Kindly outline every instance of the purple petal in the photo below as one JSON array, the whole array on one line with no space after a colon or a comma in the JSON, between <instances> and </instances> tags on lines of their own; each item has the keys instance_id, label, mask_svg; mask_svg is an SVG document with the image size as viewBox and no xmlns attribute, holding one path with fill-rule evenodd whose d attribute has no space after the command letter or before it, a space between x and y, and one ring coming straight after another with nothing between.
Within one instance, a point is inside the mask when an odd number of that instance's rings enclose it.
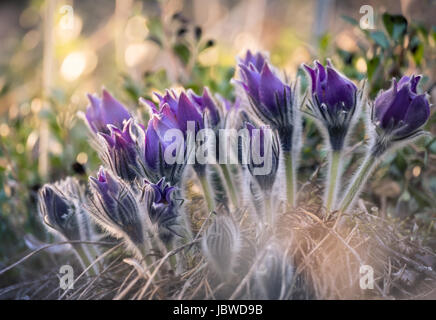
<instances>
[{"instance_id":1,"label":"purple petal","mask_svg":"<svg viewBox=\"0 0 436 320\"><path fill-rule=\"evenodd\" d=\"M395 97L388 109L384 114L382 118L382 124L381 122L382 127L386 128L392 123L397 124L404 119L407 111L412 100L409 94L410 90L408 86L403 86L398 92Z\"/></svg>"},{"instance_id":2,"label":"purple petal","mask_svg":"<svg viewBox=\"0 0 436 320\"><path fill-rule=\"evenodd\" d=\"M147 164L150 168L155 169L157 164L157 160L159 155L159 138L153 126L153 121L154 120L150 119L147 127L145 139L145 160Z\"/></svg>"},{"instance_id":3,"label":"purple petal","mask_svg":"<svg viewBox=\"0 0 436 320\"><path fill-rule=\"evenodd\" d=\"M187 132L187 121L193 121L202 128L203 121L202 116L191 102L184 92L179 97L178 109L176 115L177 121L180 128L183 132Z\"/></svg>"},{"instance_id":4,"label":"purple petal","mask_svg":"<svg viewBox=\"0 0 436 320\"><path fill-rule=\"evenodd\" d=\"M263 104L269 108L270 112L276 114L280 105L277 105L277 97L279 104L283 103L284 99L285 90L285 86L281 80L277 76L273 74L268 66L269 65L265 63L261 73L261 77L259 89L259 94L260 100Z\"/></svg>"},{"instance_id":5,"label":"purple petal","mask_svg":"<svg viewBox=\"0 0 436 320\"><path fill-rule=\"evenodd\" d=\"M428 119L430 115L430 107L427 99L425 94L415 97L408 108L404 118L404 122L408 125L397 134L403 135L407 135L405 134L411 133L425 124Z\"/></svg>"},{"instance_id":6,"label":"purple petal","mask_svg":"<svg viewBox=\"0 0 436 320\"><path fill-rule=\"evenodd\" d=\"M103 93L102 102L102 106L104 114L104 119L107 124L112 124L118 127L122 129L124 120L128 120L130 117L130 115L126 108L118 101L106 90L104 88Z\"/></svg>"}]
</instances>

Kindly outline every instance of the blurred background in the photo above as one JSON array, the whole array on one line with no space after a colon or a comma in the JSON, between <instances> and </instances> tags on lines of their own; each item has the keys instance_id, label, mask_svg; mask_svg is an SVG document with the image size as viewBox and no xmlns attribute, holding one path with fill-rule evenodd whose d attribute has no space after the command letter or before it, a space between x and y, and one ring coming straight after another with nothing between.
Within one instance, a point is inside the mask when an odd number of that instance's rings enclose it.
<instances>
[{"instance_id":1,"label":"blurred background","mask_svg":"<svg viewBox=\"0 0 436 320\"><path fill-rule=\"evenodd\" d=\"M152 91L162 91L166 88L192 88L198 93L204 84L228 99L234 99L234 92L230 80L234 75L236 59L248 49L268 51L272 62L292 79L301 75L304 88L305 79L299 65L318 59L322 61L329 57L340 70L357 82L368 76L371 89L370 94L373 98L380 88L388 88L391 78L414 73L424 74L422 88L432 96L431 101L435 102L436 40L436 1L428 0L356 1L334 0L191 0L159 1L119 0L70 1L62 0L0 1L0 269L14 261L25 251L50 237L42 231L36 209L35 194L42 184L73 174L84 181L99 165L96 155L89 145L84 124L77 116L77 112L85 109L88 103L85 94L97 92L104 86L132 110L146 116L144 108L137 103L139 96L152 98ZM435 233L436 203L436 141L430 137L389 157L376 173L363 196L369 207L381 215L417 225L411 232L418 230L428 235L429 245L436 247L432 239ZM325 153L320 136L313 123L305 120L305 139L300 180L304 181L317 171L316 180L324 174ZM365 136L362 123L352 143L356 152L347 165L347 171L352 173L362 155ZM436 133L434 108L426 130Z\"/></svg>"}]
</instances>

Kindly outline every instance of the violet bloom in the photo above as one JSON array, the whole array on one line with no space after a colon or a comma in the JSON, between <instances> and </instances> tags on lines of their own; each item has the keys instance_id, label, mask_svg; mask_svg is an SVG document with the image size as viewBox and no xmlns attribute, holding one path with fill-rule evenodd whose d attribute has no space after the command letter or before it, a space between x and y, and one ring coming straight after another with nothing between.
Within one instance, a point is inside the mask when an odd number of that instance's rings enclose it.
<instances>
[{"instance_id":1,"label":"violet bloom","mask_svg":"<svg viewBox=\"0 0 436 320\"><path fill-rule=\"evenodd\" d=\"M42 217L44 222L52 231L56 231L69 240L81 240L82 236L86 236L83 231L87 230L85 225L84 225L86 218L82 213L80 207L80 202L83 196L81 188L77 180L69 177L68 178L54 184L47 184L43 186L38 195L38 206L39 212Z\"/></svg>"},{"instance_id":2,"label":"violet bloom","mask_svg":"<svg viewBox=\"0 0 436 320\"><path fill-rule=\"evenodd\" d=\"M100 136L104 138L105 145L102 152L103 152L102 158L103 162L121 178L132 182L142 170L140 162L140 156L138 146L136 142L136 138L132 134L133 119L129 119L125 124L122 130L112 125L108 125L109 130L109 134L103 133L99 133Z\"/></svg>"},{"instance_id":3,"label":"violet bloom","mask_svg":"<svg viewBox=\"0 0 436 320\"><path fill-rule=\"evenodd\" d=\"M420 128L426 123L430 115L430 106L425 94L418 94L417 89L421 76L411 77L403 76L397 84L395 78L390 89L381 92L375 100L373 114L373 119L379 131L391 136L393 140L402 140L418 133Z\"/></svg>"},{"instance_id":4,"label":"violet bloom","mask_svg":"<svg viewBox=\"0 0 436 320\"><path fill-rule=\"evenodd\" d=\"M150 101L140 100L149 107L152 115L147 126L145 136L145 162L149 169L156 173L152 181L156 181L165 176L172 185L176 185L180 179L185 165L186 145L184 141L189 133L188 129L192 129L194 135L199 129L204 128L204 124L203 117L184 92L179 97L172 91L167 91L164 96L157 95L160 101L159 109ZM175 161L171 163L164 158L166 149L171 146L172 150L172 155ZM181 134L180 141L168 130L178 129ZM192 128L189 128L189 121L192 122Z\"/></svg>"},{"instance_id":5,"label":"violet bloom","mask_svg":"<svg viewBox=\"0 0 436 320\"><path fill-rule=\"evenodd\" d=\"M276 137L268 126L262 126L258 128L247 122L246 127L249 133L249 151L250 157L248 165L248 169L251 174L256 180L263 191L271 191L276 178L279 162L279 153L280 153ZM266 134L266 130L268 130L269 135Z\"/></svg>"},{"instance_id":6,"label":"violet bloom","mask_svg":"<svg viewBox=\"0 0 436 320\"><path fill-rule=\"evenodd\" d=\"M102 167L101 167L96 177L90 177L90 187L92 195L89 200L89 209L90 213L97 223L110 232L115 236L119 238L123 237L135 244L142 244L144 240L143 227L143 221L133 191L121 180L110 173Z\"/></svg>"},{"instance_id":7,"label":"violet bloom","mask_svg":"<svg viewBox=\"0 0 436 320\"><path fill-rule=\"evenodd\" d=\"M215 102L207 88L204 88L202 95L196 95L194 92L190 91L189 96L193 103L202 114L206 114L210 127L215 129L219 127L223 118L222 112L219 106Z\"/></svg>"},{"instance_id":8,"label":"violet bloom","mask_svg":"<svg viewBox=\"0 0 436 320\"><path fill-rule=\"evenodd\" d=\"M261 72L266 60L265 56L262 53L258 52L254 54L249 50L247 50L246 56L242 59L241 59L240 63L248 67L251 63L255 69L259 72Z\"/></svg>"},{"instance_id":9,"label":"violet bloom","mask_svg":"<svg viewBox=\"0 0 436 320\"><path fill-rule=\"evenodd\" d=\"M299 147L298 140L300 136L299 113L297 99L295 90L281 80L271 69L271 67L262 54L258 53L255 55L248 51L245 58L241 60L239 65L240 69L241 80L236 82L241 85L248 97L252 111L258 118L278 131L280 141L285 152L298 151Z\"/></svg>"},{"instance_id":10,"label":"violet bloom","mask_svg":"<svg viewBox=\"0 0 436 320\"><path fill-rule=\"evenodd\" d=\"M156 185L145 180L145 184L149 186L148 197L148 211L151 222L156 225L159 236L162 241L166 243L170 242L174 235L177 235L176 229L178 224L177 220L178 216L177 206L174 197L176 189L174 186L170 186L165 180L165 178L161 178Z\"/></svg>"},{"instance_id":11,"label":"violet bloom","mask_svg":"<svg viewBox=\"0 0 436 320\"><path fill-rule=\"evenodd\" d=\"M88 99L90 100L90 104L87 108L85 116L88 124L91 129L94 133L102 132L108 134L110 130L107 126L112 125L122 130L124 122L131 118L131 117L127 109L108 92L107 90L103 89L102 99L99 98L88 93Z\"/></svg>"},{"instance_id":12,"label":"violet bloom","mask_svg":"<svg viewBox=\"0 0 436 320\"><path fill-rule=\"evenodd\" d=\"M320 123L322 130L327 133L331 148L335 151L342 150L350 128L358 116L356 110L360 107L363 91L358 91L357 87L351 81L334 69L329 60L325 68L320 62L315 61L313 69L305 64L304 67L310 77L311 83L311 92L312 98L308 106L312 116Z\"/></svg>"},{"instance_id":13,"label":"violet bloom","mask_svg":"<svg viewBox=\"0 0 436 320\"><path fill-rule=\"evenodd\" d=\"M403 76L398 82L394 79L391 88L385 91L381 91L375 100L371 112L371 118L373 126L370 127L369 134L371 138L369 150L365 159L345 193L340 205L340 209L343 213L353 205L365 183L384 155L393 149L410 143L421 136L427 133L420 128L428 121L430 114L430 106L425 93L419 95L417 89L421 76L411 77Z\"/></svg>"}]
</instances>

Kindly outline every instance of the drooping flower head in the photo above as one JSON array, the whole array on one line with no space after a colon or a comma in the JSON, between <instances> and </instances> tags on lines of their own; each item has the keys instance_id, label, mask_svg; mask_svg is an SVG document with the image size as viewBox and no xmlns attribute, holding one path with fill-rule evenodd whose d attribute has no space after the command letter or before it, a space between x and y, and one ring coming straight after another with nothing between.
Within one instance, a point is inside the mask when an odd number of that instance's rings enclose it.
<instances>
[{"instance_id":1,"label":"drooping flower head","mask_svg":"<svg viewBox=\"0 0 436 320\"><path fill-rule=\"evenodd\" d=\"M123 128L120 129L112 125L108 125L109 133L99 133L99 136L103 138L103 143L100 147L101 151L100 152L103 163L107 166L120 177L128 181L132 181L139 175L137 174L144 172L140 162L142 157L141 152L143 148L138 142L139 140L137 136L138 134L141 139L144 136L142 128L134 123L132 118L125 123Z\"/></svg>"},{"instance_id":2,"label":"drooping flower head","mask_svg":"<svg viewBox=\"0 0 436 320\"><path fill-rule=\"evenodd\" d=\"M90 187L92 195L89 200L89 212L97 223L118 238L123 238L134 244L142 244L144 239L143 218L141 212L138 208L137 202L134 194L130 187L120 179L116 177L102 167L101 167L96 177L90 177Z\"/></svg>"},{"instance_id":3,"label":"drooping flower head","mask_svg":"<svg viewBox=\"0 0 436 320\"><path fill-rule=\"evenodd\" d=\"M311 95L308 106L311 116L315 118L329 141L330 145L333 150L341 150L344 145L352 124L356 121L358 114L357 110L360 108L363 97L363 90L358 90L354 83L334 69L329 59L326 67L316 60L313 68L303 65L309 76L311 85L310 87Z\"/></svg>"},{"instance_id":4,"label":"drooping flower head","mask_svg":"<svg viewBox=\"0 0 436 320\"><path fill-rule=\"evenodd\" d=\"M200 112L186 94L182 92L179 96L173 91L168 90L164 96L157 95L160 101L158 108L153 102L141 99L141 102L149 107L151 114L151 118L147 126L145 136L145 162L149 168L157 172L156 178L151 180L155 182L165 176L172 185L176 185L179 181L186 163L185 158L187 145L185 143L186 137L190 134L195 136L196 132L200 129L204 128L204 121ZM175 160L169 161L165 157L167 150ZM179 132L181 137L178 136Z\"/></svg>"},{"instance_id":5,"label":"drooping flower head","mask_svg":"<svg viewBox=\"0 0 436 320\"><path fill-rule=\"evenodd\" d=\"M109 131L108 125L112 125L120 129L122 129L125 121L131 118L130 114L126 108L110 94L107 90L103 89L102 97L101 99L93 95L88 94L88 99L90 100L90 104L87 108L85 116L88 124L91 129L94 133L102 132L108 134L110 130Z\"/></svg>"},{"instance_id":6,"label":"drooping flower head","mask_svg":"<svg viewBox=\"0 0 436 320\"><path fill-rule=\"evenodd\" d=\"M325 104L330 109L339 109L347 111L351 110L354 106L356 102L356 96L357 88L354 83L334 69L329 59L325 68L319 61L315 61L314 69L304 64L305 68L309 74L311 79L311 91L314 98L316 100L321 104Z\"/></svg>"},{"instance_id":7,"label":"drooping flower head","mask_svg":"<svg viewBox=\"0 0 436 320\"><path fill-rule=\"evenodd\" d=\"M189 97L193 103L202 114L206 114L209 121L210 127L214 128L218 127L221 122L223 117L222 112L219 106L215 102L207 88L204 88L202 95L197 95L192 91L188 92Z\"/></svg>"},{"instance_id":8,"label":"drooping flower head","mask_svg":"<svg viewBox=\"0 0 436 320\"><path fill-rule=\"evenodd\" d=\"M271 129L267 126L256 127L252 124L247 122L246 127L249 133L249 144L250 160L248 166L248 168L251 174L256 180L261 188L265 191L269 191L272 189L277 173L279 162L279 148L276 136L273 133Z\"/></svg>"},{"instance_id":9,"label":"drooping flower head","mask_svg":"<svg viewBox=\"0 0 436 320\"><path fill-rule=\"evenodd\" d=\"M249 50L247 50L245 57L240 60L240 63L248 67L251 63L253 65L255 69L259 72L261 72L264 65L266 61L266 58L262 53L258 52L254 54Z\"/></svg>"},{"instance_id":10,"label":"drooping flower head","mask_svg":"<svg viewBox=\"0 0 436 320\"><path fill-rule=\"evenodd\" d=\"M391 88L380 93L375 100L373 114L373 118L378 128L393 135L397 139L402 139L414 134L425 124L429 117L430 113L430 106L427 98L425 94L418 94L417 89L421 76L413 76L410 78L404 75L398 82L394 79Z\"/></svg>"},{"instance_id":11,"label":"drooping flower head","mask_svg":"<svg viewBox=\"0 0 436 320\"><path fill-rule=\"evenodd\" d=\"M294 137L299 137L299 113L297 99L294 89L284 82L273 72L272 68L266 59L262 54L258 53L254 56L251 52L247 52L246 56L239 65L241 79L235 82L240 84L248 97L252 111L258 118L278 131L280 141L285 151L290 151L293 147L295 141Z\"/></svg>"},{"instance_id":12,"label":"drooping flower head","mask_svg":"<svg viewBox=\"0 0 436 320\"><path fill-rule=\"evenodd\" d=\"M177 233L176 228L178 224L177 218L179 216L176 203L174 196L176 189L174 186L170 186L166 181L164 177L155 184L149 182L145 180L145 184L148 188L148 211L151 222L156 226L160 239L166 243L168 243Z\"/></svg>"},{"instance_id":13,"label":"drooping flower head","mask_svg":"<svg viewBox=\"0 0 436 320\"><path fill-rule=\"evenodd\" d=\"M38 195L38 208L44 222L52 231L56 231L69 240L85 240L86 232L87 226L83 225L86 219L82 213L80 206L80 202L83 201L83 191L82 191L78 181L74 178L68 177L67 179L51 184L47 184L43 186Z\"/></svg>"}]
</instances>

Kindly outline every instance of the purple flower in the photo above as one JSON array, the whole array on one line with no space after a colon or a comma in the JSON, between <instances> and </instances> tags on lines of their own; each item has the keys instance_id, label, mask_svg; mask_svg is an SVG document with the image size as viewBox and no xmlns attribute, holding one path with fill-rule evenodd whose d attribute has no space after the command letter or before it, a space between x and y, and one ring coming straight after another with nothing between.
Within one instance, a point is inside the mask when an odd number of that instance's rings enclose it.
<instances>
[{"instance_id":1,"label":"purple flower","mask_svg":"<svg viewBox=\"0 0 436 320\"><path fill-rule=\"evenodd\" d=\"M327 134L326 138L330 143L331 148L336 151L342 150L349 133L352 125L358 117L358 113L363 95L363 90L357 90L357 88L351 81L334 69L330 61L328 61L326 68L316 60L314 69L306 65L304 67L311 79L311 87L312 99L308 101L309 115L316 119L322 130Z\"/></svg>"},{"instance_id":2,"label":"purple flower","mask_svg":"<svg viewBox=\"0 0 436 320\"><path fill-rule=\"evenodd\" d=\"M174 200L174 194L176 187L168 185L164 177L155 184L145 181L145 185L149 186L148 197L148 211L151 222L157 226L158 233L161 240L167 243L172 239L175 234L177 234L176 230L178 214L176 204Z\"/></svg>"},{"instance_id":3,"label":"purple flower","mask_svg":"<svg viewBox=\"0 0 436 320\"><path fill-rule=\"evenodd\" d=\"M197 108L183 91L178 98L173 91L167 91L164 96L157 95L160 101L158 111L152 102L148 101L147 104L150 108L153 116L155 120L153 120L153 126L156 132L162 141L166 131L170 129L180 129L186 136L188 125L188 121L194 122L196 131L204 127L203 117Z\"/></svg>"},{"instance_id":4,"label":"purple flower","mask_svg":"<svg viewBox=\"0 0 436 320\"><path fill-rule=\"evenodd\" d=\"M92 195L90 198L89 211L93 217L101 226L109 231L116 237L123 237L136 244L140 244L144 241L143 227L143 223L133 191L121 180L111 174L102 167L101 167L96 177L90 177L90 187Z\"/></svg>"},{"instance_id":5,"label":"purple flower","mask_svg":"<svg viewBox=\"0 0 436 320\"><path fill-rule=\"evenodd\" d=\"M395 78L390 89L381 92L375 100L373 116L377 126L385 131L390 132L397 138L401 138L409 136L414 133L425 124L429 117L430 113L430 106L425 94L418 95L417 89L421 76L411 77L403 76L397 84Z\"/></svg>"},{"instance_id":6,"label":"purple flower","mask_svg":"<svg viewBox=\"0 0 436 320\"><path fill-rule=\"evenodd\" d=\"M165 176L170 183L174 185L178 183L186 163L168 163L164 157L166 148L175 142L175 137L170 141L165 140L168 130L177 129L186 137L187 129L187 121L193 121L197 129L204 123L201 115L184 93L177 97L173 91L167 91L164 96L157 95L160 101L158 109L153 102L144 100L141 101L149 107L152 115L145 130L145 163L152 173L150 180L155 182ZM177 159L177 152L182 152L183 157L185 153L186 146L183 140L179 142L184 144L173 149L172 155Z\"/></svg>"},{"instance_id":7,"label":"purple flower","mask_svg":"<svg viewBox=\"0 0 436 320\"><path fill-rule=\"evenodd\" d=\"M288 103L291 99L291 88L280 80L271 70L268 64L265 63L259 72L253 64L247 65L240 64L242 80L239 82L243 87L252 102L254 111L259 118L264 121L273 125L276 125L276 118L281 116L281 115L287 107Z\"/></svg>"},{"instance_id":8,"label":"purple flower","mask_svg":"<svg viewBox=\"0 0 436 320\"><path fill-rule=\"evenodd\" d=\"M86 118L89 126L95 133L102 132L107 134L109 131L107 125L112 125L120 129L123 128L123 123L131 117L127 109L108 92L107 90L103 89L103 95L102 99L99 98L88 93L88 98L91 104L87 107L86 114Z\"/></svg>"},{"instance_id":9,"label":"purple flower","mask_svg":"<svg viewBox=\"0 0 436 320\"><path fill-rule=\"evenodd\" d=\"M279 163L279 154L280 152L276 136L274 134L268 126L261 126L259 129L247 121L246 125L249 135L249 142L250 160L248 165L248 169L251 174L256 180L261 188L266 192L271 191L276 177ZM266 135L266 130L270 130L269 133L271 135Z\"/></svg>"},{"instance_id":10,"label":"purple flower","mask_svg":"<svg viewBox=\"0 0 436 320\"><path fill-rule=\"evenodd\" d=\"M325 68L319 61L315 61L315 66L313 69L307 65L303 65L309 74L311 79L311 89L313 97L319 104L325 104L330 109L340 109L348 111L352 109L356 102L356 97L357 87L351 81L334 69L330 61L329 60Z\"/></svg>"},{"instance_id":11,"label":"purple flower","mask_svg":"<svg viewBox=\"0 0 436 320\"><path fill-rule=\"evenodd\" d=\"M240 63L248 67L251 63L253 65L255 69L259 72L261 72L266 60L265 56L262 53L258 52L257 53L253 55L251 51L247 50L246 56L242 59L241 59Z\"/></svg>"},{"instance_id":12,"label":"purple flower","mask_svg":"<svg viewBox=\"0 0 436 320\"><path fill-rule=\"evenodd\" d=\"M190 90L189 96L194 104L202 114L207 113L210 124L212 128L216 128L220 124L222 117L220 109L212 98L208 89L204 88L201 96L196 94Z\"/></svg>"},{"instance_id":13,"label":"purple flower","mask_svg":"<svg viewBox=\"0 0 436 320\"><path fill-rule=\"evenodd\" d=\"M274 74L264 56L258 53L254 56L251 52L247 52L246 57L239 63L241 80L236 82L241 85L248 97L252 111L258 118L278 131L278 134L284 151L288 152L299 147L294 145L293 137L299 137L299 111L296 105L296 96L294 91L275 74Z\"/></svg>"},{"instance_id":14,"label":"purple flower","mask_svg":"<svg viewBox=\"0 0 436 320\"><path fill-rule=\"evenodd\" d=\"M156 204L171 204L172 200L172 195L176 188L166 183L165 178L161 178L156 184L145 182L150 185L154 192L153 203Z\"/></svg>"},{"instance_id":15,"label":"purple flower","mask_svg":"<svg viewBox=\"0 0 436 320\"><path fill-rule=\"evenodd\" d=\"M53 230L55 230L64 236L68 240L81 240L81 234L80 215L82 215L80 208L80 201L83 201L81 188L77 180L70 177L54 184L47 184L39 191L38 198L39 213L40 213L45 224Z\"/></svg>"},{"instance_id":16,"label":"purple flower","mask_svg":"<svg viewBox=\"0 0 436 320\"><path fill-rule=\"evenodd\" d=\"M125 124L122 130L121 130L114 126L108 125L110 131L109 134L103 133L99 133L100 136L104 138L105 143L104 154L102 158L103 162L108 166L121 178L129 181L133 181L142 168L141 167L139 161L141 155L138 152L136 140L132 135L132 119L129 119Z\"/></svg>"}]
</instances>

